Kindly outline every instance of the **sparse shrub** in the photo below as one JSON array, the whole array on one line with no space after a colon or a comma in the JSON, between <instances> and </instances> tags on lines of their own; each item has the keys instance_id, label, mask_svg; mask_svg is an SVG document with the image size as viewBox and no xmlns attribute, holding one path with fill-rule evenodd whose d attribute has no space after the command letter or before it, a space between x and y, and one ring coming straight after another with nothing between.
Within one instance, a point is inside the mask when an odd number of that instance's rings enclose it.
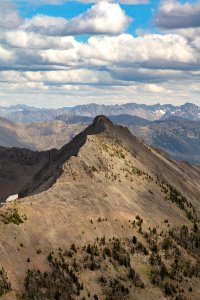
<instances>
[{"instance_id":1,"label":"sparse shrub","mask_svg":"<svg viewBox=\"0 0 200 300\"><path fill-rule=\"evenodd\" d=\"M144 284L140 278L139 274L136 272L135 271L132 267L130 267L129 272L129 279L130 277L133 281L135 286L137 287L144 288Z\"/></svg>"},{"instance_id":2,"label":"sparse shrub","mask_svg":"<svg viewBox=\"0 0 200 300\"><path fill-rule=\"evenodd\" d=\"M162 280L164 280L164 278L168 276L168 272L166 267L163 262L160 269L160 275Z\"/></svg>"},{"instance_id":3,"label":"sparse shrub","mask_svg":"<svg viewBox=\"0 0 200 300\"><path fill-rule=\"evenodd\" d=\"M172 284L168 282L165 284L165 293L168 295L173 295L177 292L175 286Z\"/></svg>"},{"instance_id":4,"label":"sparse shrub","mask_svg":"<svg viewBox=\"0 0 200 300\"><path fill-rule=\"evenodd\" d=\"M74 242L71 246L71 250L75 252L76 254L77 252L77 250L75 245Z\"/></svg>"},{"instance_id":5,"label":"sparse shrub","mask_svg":"<svg viewBox=\"0 0 200 300\"><path fill-rule=\"evenodd\" d=\"M5 293L11 290L11 285L9 281L8 280L7 274L6 273L4 269L5 268L1 268L0 271L0 296L1 296Z\"/></svg>"},{"instance_id":6,"label":"sparse shrub","mask_svg":"<svg viewBox=\"0 0 200 300\"><path fill-rule=\"evenodd\" d=\"M165 237L162 244L162 248L165 250L169 250L172 246L172 241L170 237Z\"/></svg>"},{"instance_id":7,"label":"sparse shrub","mask_svg":"<svg viewBox=\"0 0 200 300\"><path fill-rule=\"evenodd\" d=\"M109 257L111 256L111 251L109 247L105 247L103 252L104 252L105 255Z\"/></svg>"},{"instance_id":8,"label":"sparse shrub","mask_svg":"<svg viewBox=\"0 0 200 300\"><path fill-rule=\"evenodd\" d=\"M157 286L160 286L162 281L160 274L157 272L155 272L152 277L152 283Z\"/></svg>"},{"instance_id":9,"label":"sparse shrub","mask_svg":"<svg viewBox=\"0 0 200 300\"><path fill-rule=\"evenodd\" d=\"M133 236L132 240L133 244L136 244L137 242L137 237Z\"/></svg>"}]
</instances>

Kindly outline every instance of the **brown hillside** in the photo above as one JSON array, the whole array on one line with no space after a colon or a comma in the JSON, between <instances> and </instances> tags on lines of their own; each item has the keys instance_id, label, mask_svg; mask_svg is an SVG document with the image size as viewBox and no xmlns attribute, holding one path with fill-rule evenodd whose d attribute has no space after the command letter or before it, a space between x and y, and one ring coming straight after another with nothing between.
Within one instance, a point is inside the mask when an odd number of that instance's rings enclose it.
<instances>
[{"instance_id":1,"label":"brown hillside","mask_svg":"<svg viewBox=\"0 0 200 300\"><path fill-rule=\"evenodd\" d=\"M16 299L17 295L24 299L168 299L200 299L200 267L198 260L200 248L199 233L200 170L187 164L169 160L133 136L126 128L115 126L105 117L99 115L91 125L60 150L55 152L50 159L21 191L22 199L5 205L0 211L0 241L0 264L7 273L8 279L3 281L11 282L11 287L4 282L0 287L7 295L5 299ZM0 279L6 278L5 273Z\"/></svg>"}]
</instances>

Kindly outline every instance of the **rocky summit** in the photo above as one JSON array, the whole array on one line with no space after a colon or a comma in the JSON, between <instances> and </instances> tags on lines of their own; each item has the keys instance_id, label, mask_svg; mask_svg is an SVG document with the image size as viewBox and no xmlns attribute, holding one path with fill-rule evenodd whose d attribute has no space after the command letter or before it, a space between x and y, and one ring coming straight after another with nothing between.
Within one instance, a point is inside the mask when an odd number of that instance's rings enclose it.
<instances>
[{"instance_id":1,"label":"rocky summit","mask_svg":"<svg viewBox=\"0 0 200 300\"><path fill-rule=\"evenodd\" d=\"M150 299L200 299L200 293L200 178L200 169L183 162L172 160L164 153L152 148L131 134L128 129L114 124L104 116L99 116L94 119L93 123L59 150L51 150L44 152L28 152L18 149L10 150L3 148L0 157L1 197L9 196L4 187L11 182L10 195L19 194L19 199L8 202L0 208L0 294L3 299L58 299L62 300L73 299L132 299L137 300ZM13 169L15 178L11 177Z\"/></svg>"}]
</instances>

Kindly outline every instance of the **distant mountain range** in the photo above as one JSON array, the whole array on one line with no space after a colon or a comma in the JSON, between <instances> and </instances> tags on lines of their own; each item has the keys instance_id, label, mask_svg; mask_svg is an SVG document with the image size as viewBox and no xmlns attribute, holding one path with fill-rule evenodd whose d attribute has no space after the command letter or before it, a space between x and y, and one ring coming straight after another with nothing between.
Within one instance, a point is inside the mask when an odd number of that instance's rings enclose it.
<instances>
[{"instance_id":1,"label":"distant mountain range","mask_svg":"<svg viewBox=\"0 0 200 300\"><path fill-rule=\"evenodd\" d=\"M150 105L131 103L124 104L118 105L101 105L92 103L87 105L81 105L70 108L69 107L65 107L57 109L43 109L31 107L24 105L18 105L7 107L0 107L0 117L3 117L15 122L27 123L47 121L55 118L60 115L65 114L68 116L79 116L90 117L94 118L98 115L112 116L121 115L127 115L136 116L150 121L161 120L167 119L174 116L196 121L200 120L200 107L196 105L191 103L187 103L183 105L179 106L174 106L170 104L161 105L161 104Z\"/></svg>"},{"instance_id":2,"label":"distant mountain range","mask_svg":"<svg viewBox=\"0 0 200 300\"><path fill-rule=\"evenodd\" d=\"M56 109L50 108L51 109L42 108L37 108L25 105L13 105L9 107L6 107L0 106L0 117L5 118L14 122L25 123L29 123L46 121L54 119L57 116L61 114L66 113L70 110L67 107L63 108Z\"/></svg>"}]
</instances>

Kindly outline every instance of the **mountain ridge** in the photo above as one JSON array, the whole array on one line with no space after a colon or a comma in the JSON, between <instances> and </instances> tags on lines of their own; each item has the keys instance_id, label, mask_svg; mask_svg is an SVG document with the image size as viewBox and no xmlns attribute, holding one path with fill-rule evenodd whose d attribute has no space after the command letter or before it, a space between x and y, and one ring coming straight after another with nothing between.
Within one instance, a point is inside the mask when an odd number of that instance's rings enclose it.
<instances>
[{"instance_id":1,"label":"mountain ridge","mask_svg":"<svg viewBox=\"0 0 200 300\"><path fill-rule=\"evenodd\" d=\"M145 144L130 132L129 129L120 125L114 125L106 116L101 115L94 118L93 123L87 127L84 131L75 136L74 139L67 144L63 146L60 150L55 152L55 154L45 167L50 171L50 175L47 171L47 178L49 177L54 178L54 182L49 184L48 188L56 181L56 177L60 176L61 172L61 168L62 164L72 156L77 156L80 150L86 142L88 136L93 135L97 135L102 133L111 137L119 142L122 146L126 148L134 155L140 155L142 160L144 159L148 161L147 157L149 156L149 160L154 161L154 163L148 162L154 170L156 174L161 169L160 162L157 162L151 158L155 156L156 160L159 155L159 151L155 150L155 151L150 150L150 147ZM57 174L55 177L55 172L52 168L52 161L59 162L56 166ZM40 192L46 189L46 184L44 188L39 188ZM28 193L22 191L21 195L25 196ZM44 170L40 170L39 174L41 173L45 174ZM40 178L41 178L37 173L35 176ZM34 183L31 183L32 188ZM44 181L46 182L46 177ZM169 162L169 160L166 161Z\"/></svg>"},{"instance_id":2,"label":"mountain ridge","mask_svg":"<svg viewBox=\"0 0 200 300\"><path fill-rule=\"evenodd\" d=\"M89 298L100 299L148 300L161 299L198 299L199 294L200 266L198 262L199 248L198 244L199 230L200 169L187 164L169 159L131 134L127 128L115 125L103 115L94 119L93 123L60 150L55 150L43 163L26 186L26 192L22 198L5 204L0 210L0 265L4 268L0 275L6 295L10 299L55 299L59 293L60 300Z\"/></svg>"}]
</instances>

